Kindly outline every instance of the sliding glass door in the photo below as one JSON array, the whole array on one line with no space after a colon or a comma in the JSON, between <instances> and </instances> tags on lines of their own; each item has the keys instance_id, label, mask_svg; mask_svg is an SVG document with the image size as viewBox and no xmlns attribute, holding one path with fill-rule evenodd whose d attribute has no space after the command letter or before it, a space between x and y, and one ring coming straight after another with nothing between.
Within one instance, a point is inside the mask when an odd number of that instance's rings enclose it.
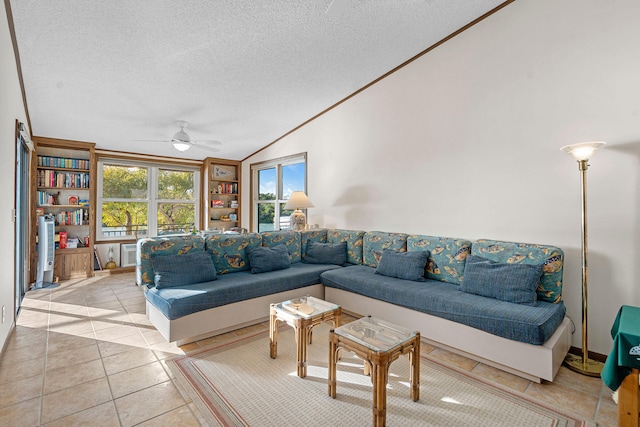
<instances>
[{"instance_id":1,"label":"sliding glass door","mask_svg":"<svg viewBox=\"0 0 640 427\"><path fill-rule=\"evenodd\" d=\"M28 235L29 223L29 162L30 152L29 147L21 134L18 134L16 150L15 202L15 278L16 316L19 311L24 296L27 289L28 277L27 273L28 267L28 247L29 239Z\"/></svg>"}]
</instances>

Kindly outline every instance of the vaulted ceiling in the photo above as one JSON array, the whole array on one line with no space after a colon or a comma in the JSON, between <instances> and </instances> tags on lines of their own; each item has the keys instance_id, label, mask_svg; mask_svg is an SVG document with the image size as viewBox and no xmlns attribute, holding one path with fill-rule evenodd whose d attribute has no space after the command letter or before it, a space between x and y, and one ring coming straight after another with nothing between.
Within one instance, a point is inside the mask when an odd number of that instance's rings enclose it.
<instances>
[{"instance_id":1,"label":"vaulted ceiling","mask_svg":"<svg viewBox=\"0 0 640 427\"><path fill-rule=\"evenodd\" d=\"M96 142L97 148L193 159L210 156L242 160L503 3L504 0L368 0L160 1L10 0L33 135ZM189 122L185 130L193 140L221 140L216 152L196 146L180 153L168 142L178 130L177 120Z\"/></svg>"}]
</instances>

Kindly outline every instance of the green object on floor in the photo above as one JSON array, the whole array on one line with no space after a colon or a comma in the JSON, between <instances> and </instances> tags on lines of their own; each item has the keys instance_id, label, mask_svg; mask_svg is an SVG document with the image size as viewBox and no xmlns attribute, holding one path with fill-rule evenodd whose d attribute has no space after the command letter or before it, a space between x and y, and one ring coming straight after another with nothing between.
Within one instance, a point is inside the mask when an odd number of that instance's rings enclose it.
<instances>
[{"instance_id":1,"label":"green object on floor","mask_svg":"<svg viewBox=\"0 0 640 427\"><path fill-rule=\"evenodd\" d=\"M640 368L640 308L631 306L623 305L620 309L617 315L611 330L611 334L614 340L612 349L608 356L601 375L604 383L613 390L617 390L626 376L631 373L631 368Z\"/></svg>"}]
</instances>

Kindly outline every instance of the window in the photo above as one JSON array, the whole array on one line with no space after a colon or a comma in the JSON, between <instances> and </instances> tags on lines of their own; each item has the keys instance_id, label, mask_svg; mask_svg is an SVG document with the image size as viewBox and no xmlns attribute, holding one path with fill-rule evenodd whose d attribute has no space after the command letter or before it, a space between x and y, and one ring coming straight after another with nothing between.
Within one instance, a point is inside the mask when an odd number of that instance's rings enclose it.
<instances>
[{"instance_id":1,"label":"window","mask_svg":"<svg viewBox=\"0 0 640 427\"><path fill-rule=\"evenodd\" d=\"M252 230L261 231L283 230L290 228L290 216L293 211L283 209L293 191L299 190L306 191L306 153L292 156L251 165L252 177Z\"/></svg>"},{"instance_id":2,"label":"window","mask_svg":"<svg viewBox=\"0 0 640 427\"><path fill-rule=\"evenodd\" d=\"M98 162L98 200L97 204L98 218L102 219L101 224L97 225L97 238L102 240L107 239L135 238L171 234L182 234L191 230L199 221L199 170L194 168L105 159Z\"/></svg>"}]
</instances>

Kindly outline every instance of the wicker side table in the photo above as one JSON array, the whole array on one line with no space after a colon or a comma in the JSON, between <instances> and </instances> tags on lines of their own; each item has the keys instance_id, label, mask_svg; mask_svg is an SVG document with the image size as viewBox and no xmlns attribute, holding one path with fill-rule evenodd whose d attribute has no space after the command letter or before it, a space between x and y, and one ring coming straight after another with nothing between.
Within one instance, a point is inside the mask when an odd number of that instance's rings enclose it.
<instances>
[{"instance_id":1,"label":"wicker side table","mask_svg":"<svg viewBox=\"0 0 640 427\"><path fill-rule=\"evenodd\" d=\"M312 328L317 325L325 321L332 322L335 328L341 326L341 319L342 311L339 305L333 304L314 297L306 297L304 305L296 308L290 301L286 301L279 303L270 305L270 318L269 322L270 342L270 357L274 360L277 356L277 342L278 322L283 321L294 329L296 342L297 354L296 358L297 362L297 374L301 379L307 376L307 345L312 343Z\"/></svg>"},{"instance_id":2,"label":"wicker side table","mask_svg":"<svg viewBox=\"0 0 640 427\"><path fill-rule=\"evenodd\" d=\"M371 317L366 317L330 331L329 340L329 356L328 393L332 398L336 398L337 378L336 370L340 350L353 351L357 356L364 360L364 375L370 375L373 387L373 426L378 427L384 427L386 423L386 390L389 366L402 355L408 354L410 361L410 396L414 402L419 400L420 356L420 334L390 323Z\"/></svg>"}]
</instances>

